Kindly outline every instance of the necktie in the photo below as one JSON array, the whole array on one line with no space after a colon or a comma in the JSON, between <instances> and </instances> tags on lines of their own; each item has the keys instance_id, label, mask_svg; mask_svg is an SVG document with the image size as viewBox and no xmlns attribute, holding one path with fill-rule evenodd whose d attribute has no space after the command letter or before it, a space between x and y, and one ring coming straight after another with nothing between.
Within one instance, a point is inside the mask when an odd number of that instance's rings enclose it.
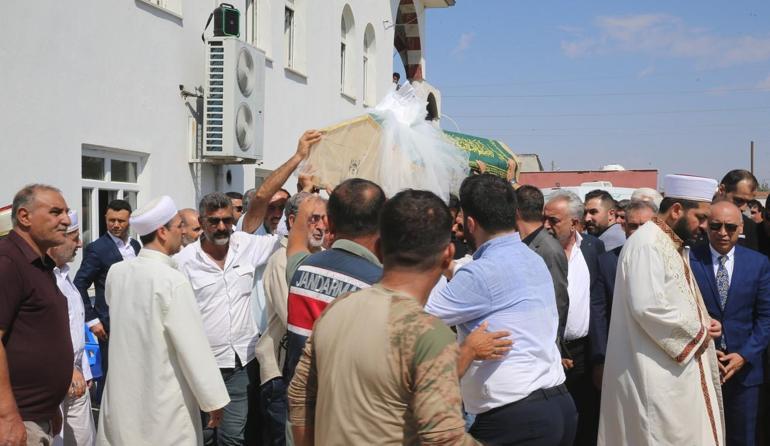
<instances>
[{"instance_id":1,"label":"necktie","mask_svg":"<svg viewBox=\"0 0 770 446\"><path fill-rule=\"evenodd\" d=\"M719 264L716 276L717 286L720 299L720 308L724 311L728 295L729 287L729 275L725 265L727 260L727 256L718 257ZM724 340L724 336L722 336L720 342L720 346L723 350L726 349L726 344Z\"/></svg>"}]
</instances>

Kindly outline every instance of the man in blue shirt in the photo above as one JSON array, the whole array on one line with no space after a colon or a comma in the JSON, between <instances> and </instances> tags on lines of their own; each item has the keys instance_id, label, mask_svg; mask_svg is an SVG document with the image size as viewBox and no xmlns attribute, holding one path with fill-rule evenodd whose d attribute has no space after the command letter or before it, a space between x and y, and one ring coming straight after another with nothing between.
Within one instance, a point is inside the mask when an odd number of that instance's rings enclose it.
<instances>
[{"instance_id":1,"label":"man in blue shirt","mask_svg":"<svg viewBox=\"0 0 770 446\"><path fill-rule=\"evenodd\" d=\"M474 361L462 379L462 392L466 410L477 417L469 432L482 442L493 444L515 444L525 439L531 444L554 445L571 445L576 431L577 413L573 402L564 384L565 377L557 344L558 315L551 276L543 260L522 242L516 230L516 195L510 184L503 179L489 174L468 177L460 188L460 200L464 218L465 237L470 245L477 248L472 262L459 269L447 286L430 299L424 310L442 319L448 325L455 325L462 340L483 321L489 322L489 330L509 330L514 343L510 352L498 361Z\"/></svg>"}]
</instances>

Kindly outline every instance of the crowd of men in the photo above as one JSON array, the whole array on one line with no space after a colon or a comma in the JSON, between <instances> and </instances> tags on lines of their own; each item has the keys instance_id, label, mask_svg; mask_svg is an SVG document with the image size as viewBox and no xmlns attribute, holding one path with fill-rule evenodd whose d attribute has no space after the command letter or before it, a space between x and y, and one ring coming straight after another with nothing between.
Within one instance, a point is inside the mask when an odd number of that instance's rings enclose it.
<instances>
[{"instance_id":1,"label":"crowd of men","mask_svg":"<svg viewBox=\"0 0 770 446\"><path fill-rule=\"evenodd\" d=\"M123 199L110 202L106 211L107 233L85 247L78 272L68 270L81 244L78 217L57 188L36 183L18 191L12 205L12 230L0 242L0 445L313 445L405 444L574 445L765 445L768 391L764 388L770 328L770 220L755 195L759 184L750 172L733 169L720 181L679 174L664 177L664 196L653 189L637 189L630 200L616 201L608 191L594 190L582 197L563 189L545 198L538 188L485 173L470 175L447 203L429 191L407 189L389 198L377 184L364 179L347 179L325 196L301 175L294 195L282 187L323 134L311 130L301 136L296 152L254 191L205 194L195 209L179 209L169 196L156 197L135 211ZM86 355L84 326L100 341L102 377L93 380ZM99 407L97 424L92 413L92 401Z\"/></svg>"}]
</instances>

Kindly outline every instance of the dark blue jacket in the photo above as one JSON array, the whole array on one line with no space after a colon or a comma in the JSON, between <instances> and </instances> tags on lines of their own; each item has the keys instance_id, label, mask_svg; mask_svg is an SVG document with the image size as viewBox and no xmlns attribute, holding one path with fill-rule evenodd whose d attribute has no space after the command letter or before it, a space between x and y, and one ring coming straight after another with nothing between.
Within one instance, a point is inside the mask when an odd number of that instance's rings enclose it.
<instances>
[{"instance_id":1,"label":"dark blue jacket","mask_svg":"<svg viewBox=\"0 0 770 446\"><path fill-rule=\"evenodd\" d=\"M109 330L109 309L105 299L104 292L106 277L109 270L112 265L123 260L123 259L115 243L106 232L100 238L86 246L81 264L73 282L78 289L84 302L85 314L85 322L98 318L102 322L106 330ZM95 294L94 305L91 304L91 300L88 294L88 289L93 283L95 287ZM142 246L136 240L130 239L131 245L137 255Z\"/></svg>"},{"instance_id":2,"label":"dark blue jacket","mask_svg":"<svg viewBox=\"0 0 770 446\"><path fill-rule=\"evenodd\" d=\"M591 326L589 330L592 356L591 357L592 363L604 363L606 352L607 340L618 260L622 245L603 254L598 257L598 275L596 283L591 295L591 316L590 320Z\"/></svg>"},{"instance_id":3,"label":"dark blue jacket","mask_svg":"<svg viewBox=\"0 0 770 446\"><path fill-rule=\"evenodd\" d=\"M711 254L708 244L695 247L690 254L691 266L706 306L711 317L721 322L728 353L733 352L739 353L748 363L732 379L745 386L760 385L763 381L763 354L770 340L770 263L766 257L760 253L739 245L735 247L735 258L728 296L724 311L720 308L718 292Z\"/></svg>"}]
</instances>

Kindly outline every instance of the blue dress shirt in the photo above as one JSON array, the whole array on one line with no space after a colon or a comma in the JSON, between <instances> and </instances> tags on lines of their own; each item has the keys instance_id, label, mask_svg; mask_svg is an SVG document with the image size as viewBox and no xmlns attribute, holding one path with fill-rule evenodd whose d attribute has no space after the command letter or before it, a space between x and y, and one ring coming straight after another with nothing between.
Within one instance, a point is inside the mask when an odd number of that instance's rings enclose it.
<instances>
[{"instance_id":1,"label":"blue dress shirt","mask_svg":"<svg viewBox=\"0 0 770 446\"><path fill-rule=\"evenodd\" d=\"M425 308L427 312L436 316L447 324L456 326L461 341L484 321L489 323L488 331L509 330L513 341L512 350L500 361L474 361L462 379L462 392L467 412L478 414L523 399L534 391L556 386L564 382L565 378L556 341L558 322L558 316L552 279L542 258L521 242L518 232L496 237L481 245L474 255L474 260L458 270L447 286L432 295Z\"/></svg>"}]
</instances>

